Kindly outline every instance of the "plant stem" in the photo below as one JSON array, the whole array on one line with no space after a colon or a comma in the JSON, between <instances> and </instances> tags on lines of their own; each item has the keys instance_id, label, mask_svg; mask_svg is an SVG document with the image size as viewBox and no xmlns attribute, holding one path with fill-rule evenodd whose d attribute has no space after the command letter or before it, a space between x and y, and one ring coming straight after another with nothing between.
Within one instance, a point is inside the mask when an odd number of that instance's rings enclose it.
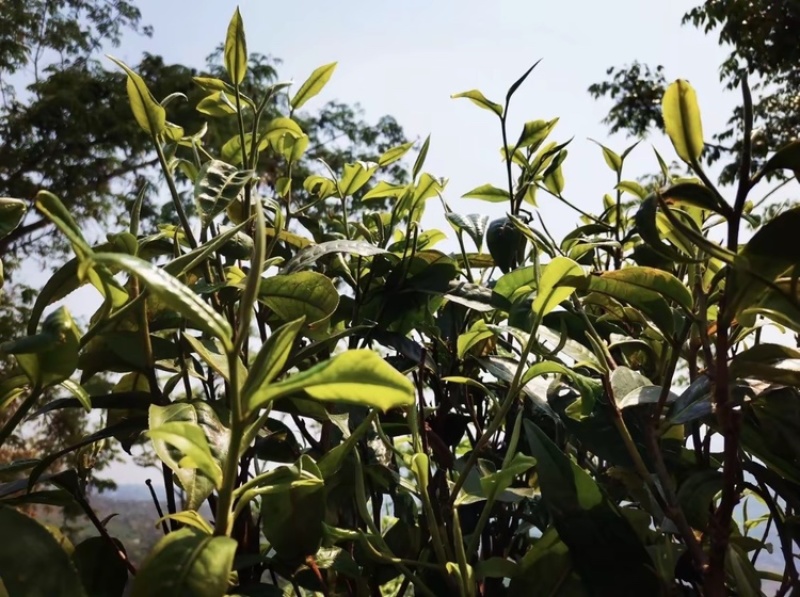
<instances>
[{"instance_id":1,"label":"plant stem","mask_svg":"<svg viewBox=\"0 0 800 597\"><path fill-rule=\"evenodd\" d=\"M233 496L238 477L239 457L246 422L243 415L239 388L238 357L236 353L232 351L228 353L229 377L229 391L231 414L231 432L230 441L223 469L222 486L219 490L219 497L216 512L215 535L222 536L230 536L233 526L234 520L232 516Z\"/></svg>"},{"instance_id":2,"label":"plant stem","mask_svg":"<svg viewBox=\"0 0 800 597\"><path fill-rule=\"evenodd\" d=\"M156 150L159 162L167 182L174 205L186 237L191 249L195 249L198 245L193 233L186 213L184 209L173 177L170 171L161 145L157 137L153 135L153 140Z\"/></svg>"}]
</instances>

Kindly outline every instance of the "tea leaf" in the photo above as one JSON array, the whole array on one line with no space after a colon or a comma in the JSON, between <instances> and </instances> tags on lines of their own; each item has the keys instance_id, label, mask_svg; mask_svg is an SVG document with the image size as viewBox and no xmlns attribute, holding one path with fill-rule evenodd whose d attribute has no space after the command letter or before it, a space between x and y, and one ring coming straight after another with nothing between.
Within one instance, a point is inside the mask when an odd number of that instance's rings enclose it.
<instances>
[{"instance_id":1,"label":"tea leaf","mask_svg":"<svg viewBox=\"0 0 800 597\"><path fill-rule=\"evenodd\" d=\"M326 65L321 66L314 70L307 80L301 86L290 101L291 110L298 110L309 100L318 94L324 87L330 79L338 63L334 62Z\"/></svg>"},{"instance_id":2,"label":"tea leaf","mask_svg":"<svg viewBox=\"0 0 800 597\"><path fill-rule=\"evenodd\" d=\"M241 84L245 77L247 69L247 62L248 58L243 21L238 6L232 17L228 27L224 49L224 59L226 70L233 83L237 85Z\"/></svg>"},{"instance_id":3,"label":"tea leaf","mask_svg":"<svg viewBox=\"0 0 800 597\"><path fill-rule=\"evenodd\" d=\"M151 597L155 595L192 595L198 597L217 597L227 593L230 575L238 542L228 537L212 537L195 529L185 528L170 533L159 541L144 561L133 582L131 597Z\"/></svg>"},{"instance_id":4,"label":"tea leaf","mask_svg":"<svg viewBox=\"0 0 800 597\"><path fill-rule=\"evenodd\" d=\"M677 80L668 87L663 96L662 107L665 129L679 157L689 164L696 163L702 153L704 146L702 123L695 90L686 80Z\"/></svg>"}]
</instances>

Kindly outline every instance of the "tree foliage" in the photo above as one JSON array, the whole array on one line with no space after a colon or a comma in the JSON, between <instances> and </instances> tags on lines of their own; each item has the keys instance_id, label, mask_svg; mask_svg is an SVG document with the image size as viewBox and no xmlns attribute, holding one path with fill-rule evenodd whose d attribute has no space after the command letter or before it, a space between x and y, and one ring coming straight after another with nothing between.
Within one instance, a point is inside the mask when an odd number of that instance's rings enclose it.
<instances>
[{"instance_id":1,"label":"tree foliage","mask_svg":"<svg viewBox=\"0 0 800 597\"><path fill-rule=\"evenodd\" d=\"M733 0L708 0L684 14L683 22L709 33L716 32L719 43L732 50L720 67L720 80L728 89L739 90L743 74L748 76L753 94L753 128L752 135L753 173L770 153L796 140L800 126L798 98L800 94L800 78L796 66L800 57L795 34L800 23L800 5L794 0L767 1ZM664 130L658 102L666 87L665 67L660 65L653 67L634 62L629 65L609 68L606 72L608 79L589 86L589 93L596 98L609 98L613 104L605 120L612 132L623 132L637 138L653 130ZM707 140L705 158L710 163L721 161L722 168L720 183L729 184L736 179L738 164L737 157L743 149L742 136L747 118L740 106L731 115L724 130L717 132Z\"/></svg>"}]
</instances>

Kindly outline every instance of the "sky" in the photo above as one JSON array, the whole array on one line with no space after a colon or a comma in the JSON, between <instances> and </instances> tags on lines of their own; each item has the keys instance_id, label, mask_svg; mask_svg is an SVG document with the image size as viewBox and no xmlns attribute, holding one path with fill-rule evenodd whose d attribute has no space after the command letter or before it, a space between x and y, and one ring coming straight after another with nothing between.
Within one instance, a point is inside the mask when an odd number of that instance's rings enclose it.
<instances>
[{"instance_id":1,"label":"sky","mask_svg":"<svg viewBox=\"0 0 800 597\"><path fill-rule=\"evenodd\" d=\"M330 100L360 104L370 122L387 113L395 117L412 140L432 136L425 171L450 180L443 196L456 212L489 214L492 218L504 216L505 206L460 197L470 189L486 183L505 187L505 170L499 156L501 140L498 118L467 101L450 99L453 93L478 88L488 97L501 103L509 86L537 60L543 60L512 100L509 118L509 137L516 138L525 120L561 118L551 138L562 142L574 136L564 168L565 197L586 211L598 211L602 196L613 189L615 180L592 137L620 153L634 141L619 135L611 138L601 122L611 104L591 98L586 88L604 79L606 68L638 61L653 65L664 64L668 80L687 78L697 90L707 137L722 127L738 97L723 92L717 70L726 53L714 37L680 24L681 16L698 1L643 2L639 0L545 2L450 0L397 2L352 0L336 2L245 0L239 4L245 26L249 51L280 57L279 78L301 84L316 67L336 60L339 66L327 87L303 108L312 112ZM152 39L130 34L108 52L134 65L145 51L162 55L166 61L202 67L206 56L223 40L236 2L224 0L138 0L143 23L155 27ZM657 171L653 145L670 161L676 157L668 141L659 134L641 144L625 163L629 179ZM553 235L560 238L576 225L576 214L540 192L539 209ZM121 483L139 483L154 474L121 463L108 472ZM92 289L73 294L71 307L80 315L90 315L97 304ZM422 225L449 231L439 204L431 201Z\"/></svg>"}]
</instances>

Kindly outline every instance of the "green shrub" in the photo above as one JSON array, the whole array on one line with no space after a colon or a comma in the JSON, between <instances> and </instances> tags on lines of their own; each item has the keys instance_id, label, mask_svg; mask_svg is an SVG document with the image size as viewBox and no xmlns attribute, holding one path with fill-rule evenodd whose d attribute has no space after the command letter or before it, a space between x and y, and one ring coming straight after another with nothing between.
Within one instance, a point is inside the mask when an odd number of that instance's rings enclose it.
<instances>
[{"instance_id":1,"label":"green shrub","mask_svg":"<svg viewBox=\"0 0 800 597\"><path fill-rule=\"evenodd\" d=\"M489 224L485 216L455 212L443 198L445 182L424 170L428 140L419 149L406 185L374 180L382 170L403 158L411 144L387 151L377 163L358 162L305 180L312 203L298 204L291 189L292 169L309 143L292 114L325 86L334 65L319 68L288 100L289 114L264 121L260 115L287 89L278 83L250 99L238 88L248 65L243 24L235 12L223 52L229 80L199 79L211 128L217 117L235 116L239 131L215 156L198 135L170 125L168 101L157 102L142 79L124 65L133 117L153 141L176 212L176 222L147 237L137 231L141 201L133 209L128 230L111 233L105 243L91 247L55 194L41 190L33 204L70 242L76 257L58 270L37 296L26 335L1 347L16 358L17 372L2 382L0 443L8 440L45 390L60 386L74 397L52 401L37 413L70 407L105 410L107 427L73 446L72 452L106 439L148 447L162 463L168 495L163 537L144 561L133 565L85 500L80 470L52 470L64 453L37 460L2 463L0 530L0 576L9 595L119 595L131 577L133 595L335 595L561 595L758 594L765 579L789 587L798 580L792 554L797 535L800 351L764 339L768 324L800 333L796 283L798 208L779 213L742 245L740 225L753 217L750 194L771 170L800 168L798 143L779 151L753 176L746 142L737 186L730 201L710 182L699 162L704 137L694 90L684 81L674 82L663 95L664 122L677 154L695 175L678 177L663 166L659 182L647 189L623 175L627 154L601 148L615 185L597 214L580 211L580 225L559 242L531 214L538 191L568 204L563 169L568 144L549 140L557 121L530 120L517 136L507 129L508 104L534 67L513 84L501 106L474 90L460 94L499 118L508 181L476 188L466 196L509 205L507 217ZM16 505L66 502L82 506L99 533L75 546L14 509ZM63 306L43 318L45 309L84 284L92 284L104 299L87 330L80 330ZM451 255L433 248L446 234L418 226L429 201L440 199L461 251ZM300 232L303 212L324 200L340 205L327 231ZM284 166L285 175L265 197L254 166L265 151ZM4 200L0 228L5 235L19 223L27 203ZM175 179L177 170L192 181L197 218L186 215ZM112 372L118 380L110 394L90 396L83 387L92 377ZM761 563L774 527L785 570ZM383 213L370 210L370 200L390 198L392 207ZM750 518L741 504L760 504L760 515Z\"/></svg>"}]
</instances>

